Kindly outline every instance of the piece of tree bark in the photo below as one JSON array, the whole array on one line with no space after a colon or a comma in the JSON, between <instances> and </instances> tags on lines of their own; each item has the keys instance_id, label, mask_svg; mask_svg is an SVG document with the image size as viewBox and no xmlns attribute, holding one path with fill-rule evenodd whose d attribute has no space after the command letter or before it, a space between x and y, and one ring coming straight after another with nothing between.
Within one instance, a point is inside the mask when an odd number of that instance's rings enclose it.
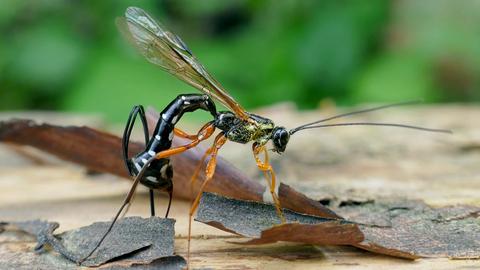
<instances>
[{"instance_id":1,"label":"piece of tree bark","mask_svg":"<svg viewBox=\"0 0 480 270\"><path fill-rule=\"evenodd\" d=\"M127 217L118 221L113 231L108 236L96 252L83 262L81 266L96 267L108 263L108 266L116 269L136 265L144 265L146 269L152 263L157 267L171 265L175 269L181 269L187 264L183 258L174 254L174 228L175 220L152 217L146 219L138 217ZM11 227L29 233L37 238L37 244L35 250L42 269L78 269L77 262L88 254L98 242L99 238L106 230L111 222L97 222L87 226L54 235L54 231L59 227L59 223L37 220L19 222L3 223L3 227ZM44 247L49 244L54 250L71 261L59 260L56 253ZM23 263L16 264L12 262L7 266L13 268L21 268Z\"/></svg>"}]
</instances>

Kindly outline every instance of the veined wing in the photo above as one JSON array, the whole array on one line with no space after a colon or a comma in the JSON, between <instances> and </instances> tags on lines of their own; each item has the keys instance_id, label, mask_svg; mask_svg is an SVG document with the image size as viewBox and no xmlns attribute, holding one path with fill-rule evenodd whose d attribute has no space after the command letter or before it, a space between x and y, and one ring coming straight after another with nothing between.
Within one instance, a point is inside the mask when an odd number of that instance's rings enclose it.
<instances>
[{"instance_id":1,"label":"veined wing","mask_svg":"<svg viewBox=\"0 0 480 270\"><path fill-rule=\"evenodd\" d=\"M166 29L152 18L142 9L134 7L130 7L126 9L125 17L117 19L117 24L120 30L124 35L144 56L148 61L162 68L174 76L207 94L215 98L231 110L240 118L246 120L249 118L246 112L208 72L192 53L183 41L176 35Z\"/></svg>"}]
</instances>

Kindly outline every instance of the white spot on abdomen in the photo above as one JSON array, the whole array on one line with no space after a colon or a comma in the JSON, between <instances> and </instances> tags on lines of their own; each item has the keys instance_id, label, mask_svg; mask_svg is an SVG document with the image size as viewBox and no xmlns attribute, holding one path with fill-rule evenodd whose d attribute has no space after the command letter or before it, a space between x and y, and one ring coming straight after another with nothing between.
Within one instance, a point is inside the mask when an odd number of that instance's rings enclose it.
<instances>
[{"instance_id":1,"label":"white spot on abdomen","mask_svg":"<svg viewBox=\"0 0 480 270\"><path fill-rule=\"evenodd\" d=\"M156 177L152 176L147 176L146 179L151 181L155 181L158 179Z\"/></svg>"},{"instance_id":2,"label":"white spot on abdomen","mask_svg":"<svg viewBox=\"0 0 480 270\"><path fill-rule=\"evenodd\" d=\"M138 172L140 172L142 168L141 167L138 163L135 162L134 164Z\"/></svg>"},{"instance_id":3,"label":"white spot on abdomen","mask_svg":"<svg viewBox=\"0 0 480 270\"><path fill-rule=\"evenodd\" d=\"M167 179L166 169L167 170L169 166L168 162L167 164L164 164L160 170L161 177L165 179Z\"/></svg>"},{"instance_id":4,"label":"white spot on abdomen","mask_svg":"<svg viewBox=\"0 0 480 270\"><path fill-rule=\"evenodd\" d=\"M178 119L178 115L175 115L172 119L172 124L176 124L176 123Z\"/></svg>"}]
</instances>

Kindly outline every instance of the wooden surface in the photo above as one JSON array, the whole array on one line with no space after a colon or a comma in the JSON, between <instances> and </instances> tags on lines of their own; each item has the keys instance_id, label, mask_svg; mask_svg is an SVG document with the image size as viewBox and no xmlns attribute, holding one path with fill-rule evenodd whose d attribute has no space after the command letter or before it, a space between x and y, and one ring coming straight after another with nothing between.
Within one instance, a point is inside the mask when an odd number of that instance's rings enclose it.
<instances>
[{"instance_id":1,"label":"wooden surface","mask_svg":"<svg viewBox=\"0 0 480 270\"><path fill-rule=\"evenodd\" d=\"M382 197L398 197L423 200L432 205L467 204L480 205L480 128L477 123L480 118L480 107L445 106L436 107L406 108L352 118L372 121L397 122L453 129L454 135L432 134L388 128L343 128L314 130L295 134L284 155L272 155L272 160L281 180L316 199L330 198L333 204L348 200L360 201ZM83 168L51 158L45 159L43 154L27 149L29 157L8 146L0 145L0 219L8 221L40 218L60 222L60 231L90 224L95 221L110 219L120 204L131 183L110 175L88 175ZM191 265L195 268L234 269L277 269L281 268L302 269L409 269L480 269L480 260L421 259L413 262L373 254L350 247L317 247L284 243L253 247L239 246L229 243L239 238L202 224L194 222ZM290 127L335 113L334 109L299 114L287 107L268 108L260 113L270 116L280 124ZM261 179L261 174L257 172L249 147L230 143L219 153L254 178ZM185 255L188 210L189 206L186 201L174 200L171 217L177 219L176 230L176 252L181 255ZM33 240L28 238L22 241L14 240L0 233L0 269L19 252L28 252L32 257ZM145 190L141 188L128 214L148 216L148 199ZM99 121L86 120L84 124L97 125ZM162 197L157 203L165 207L166 197Z\"/></svg>"}]
</instances>

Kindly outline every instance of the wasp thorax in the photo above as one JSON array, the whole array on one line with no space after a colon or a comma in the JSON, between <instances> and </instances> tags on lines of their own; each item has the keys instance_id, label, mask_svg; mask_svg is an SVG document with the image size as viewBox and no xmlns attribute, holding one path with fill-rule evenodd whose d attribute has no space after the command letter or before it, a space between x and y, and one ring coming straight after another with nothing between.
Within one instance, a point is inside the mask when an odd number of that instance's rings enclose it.
<instances>
[{"instance_id":1,"label":"wasp thorax","mask_svg":"<svg viewBox=\"0 0 480 270\"><path fill-rule=\"evenodd\" d=\"M218 128L224 131L227 131L231 129L238 121L238 119L235 114L229 111L219 111L216 117L214 125Z\"/></svg>"},{"instance_id":2,"label":"wasp thorax","mask_svg":"<svg viewBox=\"0 0 480 270\"><path fill-rule=\"evenodd\" d=\"M284 152L289 140L290 136L289 132L283 127L275 127L273 131L272 132L272 140L274 148L273 151L277 152L278 153L282 153Z\"/></svg>"}]
</instances>

